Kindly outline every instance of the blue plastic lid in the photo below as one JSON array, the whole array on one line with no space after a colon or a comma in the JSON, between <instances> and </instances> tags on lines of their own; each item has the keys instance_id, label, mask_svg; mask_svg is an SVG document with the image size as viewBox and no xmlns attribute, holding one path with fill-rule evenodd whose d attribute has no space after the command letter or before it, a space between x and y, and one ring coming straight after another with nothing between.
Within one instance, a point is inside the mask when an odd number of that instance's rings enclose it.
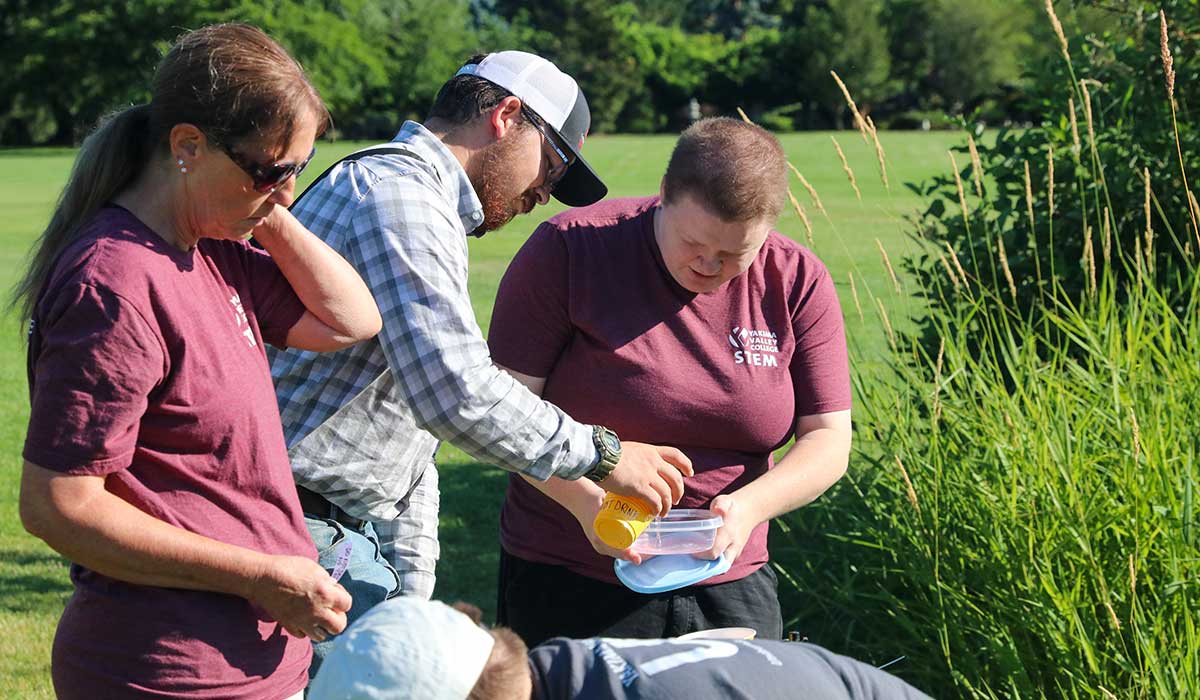
<instances>
[{"instance_id":1,"label":"blue plastic lid","mask_svg":"<svg viewBox=\"0 0 1200 700\"><path fill-rule=\"evenodd\" d=\"M672 554L654 556L645 560L638 566L624 560L615 560L614 569L619 580L627 587L636 592L647 594L666 592L691 585L728 571L732 563L722 555L717 560L698 559L689 554Z\"/></svg>"}]
</instances>

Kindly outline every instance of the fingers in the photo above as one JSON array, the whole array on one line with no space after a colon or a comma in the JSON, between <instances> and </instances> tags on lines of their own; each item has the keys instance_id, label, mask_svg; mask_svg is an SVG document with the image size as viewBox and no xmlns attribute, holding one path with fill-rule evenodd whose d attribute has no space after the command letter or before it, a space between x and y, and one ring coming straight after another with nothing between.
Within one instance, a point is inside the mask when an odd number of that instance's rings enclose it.
<instances>
[{"instance_id":1,"label":"fingers","mask_svg":"<svg viewBox=\"0 0 1200 700\"><path fill-rule=\"evenodd\" d=\"M326 635L338 634L344 630L347 624L347 618L345 613L326 610L318 614L315 628Z\"/></svg>"},{"instance_id":2,"label":"fingers","mask_svg":"<svg viewBox=\"0 0 1200 700\"><path fill-rule=\"evenodd\" d=\"M630 549L625 549L617 553L616 558L618 558L630 562L631 564L638 565L642 563L643 559L642 555Z\"/></svg>"},{"instance_id":3,"label":"fingers","mask_svg":"<svg viewBox=\"0 0 1200 700\"><path fill-rule=\"evenodd\" d=\"M684 477L693 475L694 471L690 459L676 448L657 446L658 457L668 466L659 465L658 473L669 491L666 495L668 502L660 511L660 515L664 516L670 511L670 506L679 502L685 490ZM655 483L656 488L662 493L661 488Z\"/></svg>"},{"instance_id":4,"label":"fingers","mask_svg":"<svg viewBox=\"0 0 1200 700\"><path fill-rule=\"evenodd\" d=\"M722 494L716 497L710 504L710 510L719 515L724 519L729 517L731 512L734 501L730 496Z\"/></svg>"},{"instance_id":5,"label":"fingers","mask_svg":"<svg viewBox=\"0 0 1200 700\"><path fill-rule=\"evenodd\" d=\"M716 534L712 548L703 552L697 553L694 556L701 559L712 560L718 559L729 547L732 539L723 526Z\"/></svg>"},{"instance_id":6,"label":"fingers","mask_svg":"<svg viewBox=\"0 0 1200 700\"><path fill-rule=\"evenodd\" d=\"M675 504L681 499L685 488L682 475L674 465L668 466L659 466L658 474L663 480L669 490L670 503Z\"/></svg>"},{"instance_id":7,"label":"fingers","mask_svg":"<svg viewBox=\"0 0 1200 700\"><path fill-rule=\"evenodd\" d=\"M658 513L659 516L664 516L669 512L673 502L671 488L664 479L653 479L649 485L651 494L647 501L652 505L657 505Z\"/></svg>"},{"instance_id":8,"label":"fingers","mask_svg":"<svg viewBox=\"0 0 1200 700\"><path fill-rule=\"evenodd\" d=\"M734 545L736 538L732 532L733 524L731 517L736 502L734 498L727 494L722 494L713 499L709 506L710 511L721 516L724 521L723 525L717 530L712 548L701 554L695 555L699 558L715 560L725 553L729 559L737 555Z\"/></svg>"},{"instance_id":9,"label":"fingers","mask_svg":"<svg viewBox=\"0 0 1200 700\"><path fill-rule=\"evenodd\" d=\"M329 579L332 585L325 587L319 607L315 611L316 623L310 633L315 641L321 641L325 638L341 632L346 627L347 621L346 613L352 605L352 598L349 592L340 584Z\"/></svg>"},{"instance_id":10,"label":"fingers","mask_svg":"<svg viewBox=\"0 0 1200 700\"><path fill-rule=\"evenodd\" d=\"M658 446L659 456L664 460L670 463L684 476L690 477L694 475L694 471L691 461L686 455L676 448L663 446Z\"/></svg>"},{"instance_id":11,"label":"fingers","mask_svg":"<svg viewBox=\"0 0 1200 700\"><path fill-rule=\"evenodd\" d=\"M330 602L330 606L334 611L342 613L348 612L352 604L352 598L349 592L339 583L334 583L335 589Z\"/></svg>"}]
</instances>

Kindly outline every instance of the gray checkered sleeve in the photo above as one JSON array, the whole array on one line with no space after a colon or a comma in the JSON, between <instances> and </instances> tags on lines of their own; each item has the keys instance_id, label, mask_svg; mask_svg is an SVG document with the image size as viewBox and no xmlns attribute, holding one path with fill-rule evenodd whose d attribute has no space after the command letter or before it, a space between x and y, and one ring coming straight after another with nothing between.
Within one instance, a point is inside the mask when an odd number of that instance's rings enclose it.
<instances>
[{"instance_id":1,"label":"gray checkered sleeve","mask_svg":"<svg viewBox=\"0 0 1200 700\"><path fill-rule=\"evenodd\" d=\"M385 322L379 340L393 373L399 397L411 408L419 425L439 439L451 442L475 459L544 480L552 476L576 479L588 470L596 458L591 427L572 420L558 408L534 395L491 361L487 345L476 322L467 287L468 250L465 233L454 209L436 197L438 183L420 181L426 175L414 173L410 176L387 178L376 183L355 209L347 250L373 293Z\"/></svg>"},{"instance_id":2,"label":"gray checkered sleeve","mask_svg":"<svg viewBox=\"0 0 1200 700\"><path fill-rule=\"evenodd\" d=\"M381 555L394 567L400 578L401 594L430 600L436 583L435 569L440 553L438 534L438 520L440 501L439 480L436 465L430 463L422 472L409 493L398 506L400 515L393 519L371 522L379 538Z\"/></svg>"}]
</instances>

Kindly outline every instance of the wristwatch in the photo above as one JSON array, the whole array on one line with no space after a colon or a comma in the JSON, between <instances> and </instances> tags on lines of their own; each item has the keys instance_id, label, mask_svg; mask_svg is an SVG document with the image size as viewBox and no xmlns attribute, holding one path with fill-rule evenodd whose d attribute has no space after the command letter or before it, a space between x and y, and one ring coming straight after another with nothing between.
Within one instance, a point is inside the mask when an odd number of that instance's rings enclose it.
<instances>
[{"instance_id":1,"label":"wristwatch","mask_svg":"<svg viewBox=\"0 0 1200 700\"><path fill-rule=\"evenodd\" d=\"M593 442L599 454L599 459L593 468L584 475L593 482L601 482L610 475L620 460L622 450L620 440L614 431L603 426L595 426L593 430Z\"/></svg>"}]
</instances>

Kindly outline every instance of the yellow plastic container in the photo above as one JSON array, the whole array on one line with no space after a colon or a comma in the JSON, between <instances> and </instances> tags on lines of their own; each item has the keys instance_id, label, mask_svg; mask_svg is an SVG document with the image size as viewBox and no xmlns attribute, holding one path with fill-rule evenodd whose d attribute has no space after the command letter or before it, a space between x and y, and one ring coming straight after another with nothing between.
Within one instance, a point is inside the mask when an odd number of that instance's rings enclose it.
<instances>
[{"instance_id":1,"label":"yellow plastic container","mask_svg":"<svg viewBox=\"0 0 1200 700\"><path fill-rule=\"evenodd\" d=\"M593 524L593 528L598 537L607 545L616 549L628 549L654 519L655 513L642 500L607 493Z\"/></svg>"}]
</instances>

